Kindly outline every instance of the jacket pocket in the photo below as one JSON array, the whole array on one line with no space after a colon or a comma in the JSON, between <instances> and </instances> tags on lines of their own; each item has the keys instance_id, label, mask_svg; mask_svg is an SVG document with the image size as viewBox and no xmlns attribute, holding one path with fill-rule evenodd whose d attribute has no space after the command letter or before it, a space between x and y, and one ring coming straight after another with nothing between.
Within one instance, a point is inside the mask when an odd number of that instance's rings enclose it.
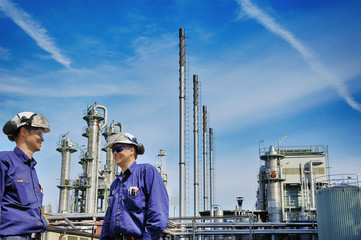
<instances>
[{"instance_id":1,"label":"jacket pocket","mask_svg":"<svg viewBox=\"0 0 361 240\"><path fill-rule=\"evenodd\" d=\"M124 200L125 206L127 209L132 211L139 212L143 210L145 206L145 198L143 193L139 190L136 196L132 196L128 195L128 197Z\"/></svg>"},{"instance_id":2,"label":"jacket pocket","mask_svg":"<svg viewBox=\"0 0 361 240\"><path fill-rule=\"evenodd\" d=\"M12 196L15 201L18 202L19 205L27 207L36 202L37 198L36 195L36 191L34 194L34 187L32 183L32 182L25 180L27 179L22 179L18 177L14 176L14 178L12 178L13 186L13 192Z\"/></svg>"}]
</instances>

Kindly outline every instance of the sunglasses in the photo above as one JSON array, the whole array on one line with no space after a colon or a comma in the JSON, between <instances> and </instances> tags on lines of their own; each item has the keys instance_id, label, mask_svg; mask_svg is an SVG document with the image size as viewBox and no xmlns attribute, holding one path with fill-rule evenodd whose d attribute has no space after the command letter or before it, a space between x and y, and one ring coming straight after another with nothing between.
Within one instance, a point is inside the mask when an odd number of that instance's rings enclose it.
<instances>
[{"instance_id":1,"label":"sunglasses","mask_svg":"<svg viewBox=\"0 0 361 240\"><path fill-rule=\"evenodd\" d=\"M112 151L113 155L115 151L116 152L118 153L123 151L125 147L126 148L130 148L131 146L122 145L118 145L112 148Z\"/></svg>"},{"instance_id":2,"label":"sunglasses","mask_svg":"<svg viewBox=\"0 0 361 240\"><path fill-rule=\"evenodd\" d=\"M29 130L33 130L36 132L34 133L41 137L43 137L44 129L36 127L28 127L25 129Z\"/></svg>"}]
</instances>

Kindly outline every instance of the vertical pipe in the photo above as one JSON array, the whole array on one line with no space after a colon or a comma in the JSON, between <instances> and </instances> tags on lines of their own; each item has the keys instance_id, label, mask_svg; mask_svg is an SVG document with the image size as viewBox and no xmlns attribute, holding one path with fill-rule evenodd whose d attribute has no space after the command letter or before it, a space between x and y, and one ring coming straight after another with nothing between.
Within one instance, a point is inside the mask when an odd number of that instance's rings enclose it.
<instances>
[{"instance_id":1,"label":"vertical pipe","mask_svg":"<svg viewBox=\"0 0 361 240\"><path fill-rule=\"evenodd\" d=\"M179 46L180 50L179 53L180 59L179 63L180 67L179 71L180 75L179 79L180 83L180 93L179 97L180 101L180 147L179 164L180 178L179 185L180 183L179 194L179 216L184 218L185 214L185 200L186 196L185 191L185 179L186 181L185 174L185 104L186 90L185 85L186 87L185 80L186 82L185 75L185 31L182 27L179 30L179 39L180 41Z\"/></svg>"},{"instance_id":2,"label":"vertical pipe","mask_svg":"<svg viewBox=\"0 0 361 240\"><path fill-rule=\"evenodd\" d=\"M258 179L259 183L258 195L258 199L257 210L265 210L265 186L264 179L266 174L265 171L265 166L262 165L260 168Z\"/></svg>"},{"instance_id":3,"label":"vertical pipe","mask_svg":"<svg viewBox=\"0 0 361 240\"><path fill-rule=\"evenodd\" d=\"M104 106L100 105L96 105L95 104L94 109L99 109L97 108L103 109L104 113L103 125L99 126L98 132L97 153L97 165L96 172L97 180L95 192L96 194L95 204L96 204L95 212L97 212L98 208L99 191L98 190L99 185L98 184L99 174L101 170L101 155L102 131L105 127L106 129L107 121L107 108ZM106 210L107 209L103 209L103 203L100 208L100 210L105 212ZM103 197L106 199L107 196Z\"/></svg>"},{"instance_id":4,"label":"vertical pipe","mask_svg":"<svg viewBox=\"0 0 361 240\"><path fill-rule=\"evenodd\" d=\"M210 177L210 206L213 206L214 204L214 171L213 146L213 128L210 128L209 131L209 139L210 151L209 155L210 167L209 171Z\"/></svg>"},{"instance_id":5,"label":"vertical pipe","mask_svg":"<svg viewBox=\"0 0 361 240\"><path fill-rule=\"evenodd\" d=\"M111 148L107 147L106 150L106 170L108 171L107 174L107 179L109 186L115 180L115 176L117 173L117 165L115 164L113 154ZM121 123L117 122L112 122L110 125L109 130L107 133L108 137L109 136L116 134L115 126L118 126L119 128L119 132L123 132L123 129Z\"/></svg>"},{"instance_id":6,"label":"vertical pipe","mask_svg":"<svg viewBox=\"0 0 361 240\"><path fill-rule=\"evenodd\" d=\"M302 211L305 205L304 200L304 191L303 176L303 168L302 163L299 164L300 168L300 175L301 191L301 205Z\"/></svg>"},{"instance_id":7,"label":"vertical pipe","mask_svg":"<svg viewBox=\"0 0 361 240\"><path fill-rule=\"evenodd\" d=\"M313 176L313 162L312 159L309 163L310 173L310 181L311 197L311 209L314 209L315 207L315 194Z\"/></svg>"},{"instance_id":8,"label":"vertical pipe","mask_svg":"<svg viewBox=\"0 0 361 240\"><path fill-rule=\"evenodd\" d=\"M207 173L207 107L205 106L203 106L203 209L204 211L208 210L208 193L207 184L208 180Z\"/></svg>"},{"instance_id":9,"label":"vertical pipe","mask_svg":"<svg viewBox=\"0 0 361 240\"><path fill-rule=\"evenodd\" d=\"M194 95L193 93L194 99L194 128L194 217L198 216L199 208L198 210L199 202L199 192L198 171L198 122L198 75L193 75L193 85Z\"/></svg>"}]
</instances>

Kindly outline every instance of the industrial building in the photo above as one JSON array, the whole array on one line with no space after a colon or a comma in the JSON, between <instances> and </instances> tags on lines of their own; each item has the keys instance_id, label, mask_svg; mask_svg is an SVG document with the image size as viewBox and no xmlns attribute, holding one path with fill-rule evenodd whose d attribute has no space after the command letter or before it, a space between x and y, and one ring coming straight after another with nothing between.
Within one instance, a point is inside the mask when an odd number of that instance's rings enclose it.
<instances>
[{"instance_id":1,"label":"industrial building","mask_svg":"<svg viewBox=\"0 0 361 240\"><path fill-rule=\"evenodd\" d=\"M256 204L257 210L266 210L267 214L263 214L261 217L263 221L268 220L272 222L311 220L316 221L316 215L315 187L314 178L325 177L328 166L328 146L299 146L283 147L276 150L272 146L268 149L260 149L260 159L265 161L260 168L258 180L257 202Z\"/></svg>"},{"instance_id":2,"label":"industrial building","mask_svg":"<svg viewBox=\"0 0 361 240\"><path fill-rule=\"evenodd\" d=\"M171 218L168 226L162 239L285 239L290 240L339 239L361 239L361 224L359 220L361 215L361 189L358 175L344 175L336 180L328 172L328 145L292 146L280 146L280 140L277 147L259 148L259 158L261 162L258 175L258 184L256 210L246 210L242 208L243 196L234 199L238 206L234 209L224 209L214 203L214 184L213 129L207 125L207 106L199 107L198 76L193 76L194 90L193 94L194 172L193 183L187 182L186 171L187 132L186 115L186 93L185 30L179 29L180 46L180 79L179 98L180 102L179 149L179 217ZM106 142L108 137L122 131L122 124L114 122L107 126L107 110L105 106L95 104L88 107L83 118L87 124L82 135L88 139L88 146L81 154L82 173L74 180L69 178L71 154L76 151L70 139L63 136L57 149L62 154L61 177L59 188L59 213L49 216L50 227L62 228L65 234L62 239L67 240L65 231L70 229L94 234L94 226L101 226L107 204L105 200L111 183L117 173L110 149L102 147L102 136ZM169 181L166 169L166 150L160 150L155 166L160 172L165 184ZM187 202L187 185L193 185L193 214L186 214ZM200 109L203 109L203 130L199 129ZM106 164L101 166L101 150L106 152ZM327 229L328 224L335 230L330 235Z\"/></svg>"}]
</instances>

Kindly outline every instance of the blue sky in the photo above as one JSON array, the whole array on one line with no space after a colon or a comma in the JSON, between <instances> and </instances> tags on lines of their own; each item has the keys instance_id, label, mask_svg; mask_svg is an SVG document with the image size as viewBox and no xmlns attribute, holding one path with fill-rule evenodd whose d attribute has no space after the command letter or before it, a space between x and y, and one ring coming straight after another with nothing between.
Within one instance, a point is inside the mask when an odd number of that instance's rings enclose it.
<instances>
[{"instance_id":1,"label":"blue sky","mask_svg":"<svg viewBox=\"0 0 361 240\"><path fill-rule=\"evenodd\" d=\"M57 180L60 176L61 155L56 149L60 136L68 131L70 139L80 145L86 144L88 140L80 135L86 123L82 118L87 106L96 103L107 107L109 123L113 120L122 123L124 131L132 133L145 145L146 154L136 161L155 163L157 151L164 148L167 153L167 168L169 176L169 190L171 208L178 205L179 119L179 100L178 29L185 28L187 38L187 75L191 91L193 74L198 74L201 85L201 103L208 108L209 124L214 130L216 173L216 202L224 209L234 209L237 196L243 196L245 209L252 209L255 202L256 180L259 166L258 149L260 140L264 140L260 147L274 145L286 135L282 145L328 145L331 173L361 173L360 151L361 147L361 43L361 2L356 0L344 1L264 1L239 0L187 1L37 1L0 0L0 121L2 125L18 112L31 111L44 114L51 123L51 133L45 135L42 151L33 155L38 162L37 171L45 192L44 205L51 203L55 211L58 204ZM72 155L72 178L80 173L79 152ZM0 150L11 150L15 145L0 135ZM192 206L188 207L188 215L193 213ZM191 150L189 162L193 163ZM191 181L188 189L193 192ZM194 144L189 141L189 150Z\"/></svg>"}]
</instances>

